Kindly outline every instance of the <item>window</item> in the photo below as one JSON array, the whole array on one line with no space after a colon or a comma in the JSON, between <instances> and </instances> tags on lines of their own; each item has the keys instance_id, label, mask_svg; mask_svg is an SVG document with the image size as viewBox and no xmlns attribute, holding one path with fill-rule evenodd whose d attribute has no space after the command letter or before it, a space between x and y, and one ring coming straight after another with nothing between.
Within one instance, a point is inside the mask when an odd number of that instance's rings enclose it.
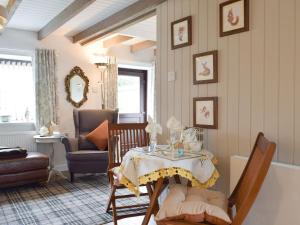
<instances>
[{"instance_id":1,"label":"window","mask_svg":"<svg viewBox=\"0 0 300 225\"><path fill-rule=\"evenodd\" d=\"M140 77L122 75L118 77L118 92L119 112L122 113L140 113ZM130 99L130 101L127 100Z\"/></svg>"},{"instance_id":2,"label":"window","mask_svg":"<svg viewBox=\"0 0 300 225\"><path fill-rule=\"evenodd\" d=\"M0 122L33 122L35 118L35 104L34 79L32 65L32 58L25 56L1 55L0 53Z\"/></svg>"}]
</instances>

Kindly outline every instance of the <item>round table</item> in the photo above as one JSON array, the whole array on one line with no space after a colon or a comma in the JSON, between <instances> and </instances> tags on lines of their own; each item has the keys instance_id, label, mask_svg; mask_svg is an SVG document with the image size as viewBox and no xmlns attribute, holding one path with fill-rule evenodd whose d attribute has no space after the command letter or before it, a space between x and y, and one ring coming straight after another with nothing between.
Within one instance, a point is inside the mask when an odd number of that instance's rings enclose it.
<instances>
[{"instance_id":1,"label":"round table","mask_svg":"<svg viewBox=\"0 0 300 225\"><path fill-rule=\"evenodd\" d=\"M119 168L114 168L114 172L119 178L119 182L138 196L139 194L139 186L151 183L155 183L150 200L150 205L147 209L146 215L142 224L144 225L148 224L150 218L152 213L157 210L158 206L157 202L160 194L163 188L164 179L176 176L180 176L186 178L190 183L193 186L201 188L208 188L214 186L215 182L219 178L219 174L216 168L215 169L216 160L212 153L205 150L203 150L197 153L187 153L183 156L174 156L173 151L156 151L152 153L147 153L148 146L144 148L135 148L126 153Z\"/></svg>"},{"instance_id":2,"label":"round table","mask_svg":"<svg viewBox=\"0 0 300 225\"><path fill-rule=\"evenodd\" d=\"M49 171L50 169L48 180L49 183L51 179L51 178L57 176L59 176L64 179L67 179L63 174L61 171L55 170L54 165L54 157L55 151L54 144L56 143L60 143L63 136L59 135L45 136L35 135L34 138L36 143L39 144L46 144L51 145L51 153L49 157L50 161L49 166L50 166Z\"/></svg>"}]
</instances>

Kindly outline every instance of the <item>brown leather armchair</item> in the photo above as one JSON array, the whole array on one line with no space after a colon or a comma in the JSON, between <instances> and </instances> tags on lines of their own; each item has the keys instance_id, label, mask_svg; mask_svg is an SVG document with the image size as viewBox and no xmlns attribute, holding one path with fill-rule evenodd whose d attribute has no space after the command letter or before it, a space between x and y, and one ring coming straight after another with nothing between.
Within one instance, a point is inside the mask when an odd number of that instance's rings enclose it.
<instances>
[{"instance_id":1,"label":"brown leather armchair","mask_svg":"<svg viewBox=\"0 0 300 225\"><path fill-rule=\"evenodd\" d=\"M118 123L118 110L74 110L73 114L75 129L75 138L68 138L66 137L62 138L62 143L64 144L66 151L66 157L70 175L71 182L73 182L75 173L106 173L108 166L108 153L107 149L103 149L99 150L94 144L86 140L85 136L90 132L99 126L103 121L108 120L109 123Z\"/></svg>"}]
</instances>

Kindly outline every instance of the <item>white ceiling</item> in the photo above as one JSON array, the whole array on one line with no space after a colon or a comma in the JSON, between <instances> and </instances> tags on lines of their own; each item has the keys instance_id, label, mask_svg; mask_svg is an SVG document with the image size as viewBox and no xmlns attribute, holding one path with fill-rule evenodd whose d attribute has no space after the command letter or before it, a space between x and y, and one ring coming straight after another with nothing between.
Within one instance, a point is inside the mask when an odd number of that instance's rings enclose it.
<instances>
[{"instance_id":1,"label":"white ceiling","mask_svg":"<svg viewBox=\"0 0 300 225\"><path fill-rule=\"evenodd\" d=\"M96 2L92 4L76 16L70 20L60 28L57 32L57 33L62 34L62 33L68 35L66 36L71 36L85 29L106 18L110 16L132 4L138 1L139 0L97 0Z\"/></svg>"},{"instance_id":2,"label":"white ceiling","mask_svg":"<svg viewBox=\"0 0 300 225\"><path fill-rule=\"evenodd\" d=\"M12 18L8 24L8 28L12 28L37 32L75 0L22 0L22 1ZM132 4L139 0L97 0L66 23L55 32L56 35L60 35L71 36L79 32L110 16ZM128 45L143 40L156 40L156 16L154 16L119 32L117 33L137 37L126 44ZM8 0L0 0L0 4L6 4Z\"/></svg>"},{"instance_id":3,"label":"white ceiling","mask_svg":"<svg viewBox=\"0 0 300 225\"><path fill-rule=\"evenodd\" d=\"M12 28L24 30L35 31L39 31L43 27L57 15L66 8L69 4L73 2L73 0L23 0L20 4L7 26L8 28Z\"/></svg>"},{"instance_id":4,"label":"white ceiling","mask_svg":"<svg viewBox=\"0 0 300 225\"><path fill-rule=\"evenodd\" d=\"M156 23L157 17L155 16L153 16L141 22L131 26L119 32L122 34L138 37L149 40L151 40L155 41L156 39Z\"/></svg>"}]
</instances>

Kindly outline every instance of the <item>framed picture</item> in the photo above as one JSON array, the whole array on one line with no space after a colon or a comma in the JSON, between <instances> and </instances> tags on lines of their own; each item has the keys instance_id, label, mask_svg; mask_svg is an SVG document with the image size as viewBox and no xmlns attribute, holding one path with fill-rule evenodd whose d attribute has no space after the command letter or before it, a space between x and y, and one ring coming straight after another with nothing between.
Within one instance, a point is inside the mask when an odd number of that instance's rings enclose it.
<instances>
[{"instance_id":1,"label":"framed picture","mask_svg":"<svg viewBox=\"0 0 300 225\"><path fill-rule=\"evenodd\" d=\"M187 46L192 45L192 18L193 17L189 16L178 20L171 23L171 38L172 38L171 42L172 46L171 45L172 50L175 49Z\"/></svg>"},{"instance_id":2,"label":"framed picture","mask_svg":"<svg viewBox=\"0 0 300 225\"><path fill-rule=\"evenodd\" d=\"M238 33L249 31L249 0L230 0L220 4L220 35L221 37Z\"/></svg>"},{"instance_id":3,"label":"framed picture","mask_svg":"<svg viewBox=\"0 0 300 225\"><path fill-rule=\"evenodd\" d=\"M218 82L218 51L209 51L211 52L207 52L193 55L193 84L199 84L214 83Z\"/></svg>"},{"instance_id":4,"label":"framed picture","mask_svg":"<svg viewBox=\"0 0 300 225\"><path fill-rule=\"evenodd\" d=\"M198 97L193 99L193 116L194 126L197 127L212 129L217 129L218 127L218 97Z\"/></svg>"}]
</instances>

